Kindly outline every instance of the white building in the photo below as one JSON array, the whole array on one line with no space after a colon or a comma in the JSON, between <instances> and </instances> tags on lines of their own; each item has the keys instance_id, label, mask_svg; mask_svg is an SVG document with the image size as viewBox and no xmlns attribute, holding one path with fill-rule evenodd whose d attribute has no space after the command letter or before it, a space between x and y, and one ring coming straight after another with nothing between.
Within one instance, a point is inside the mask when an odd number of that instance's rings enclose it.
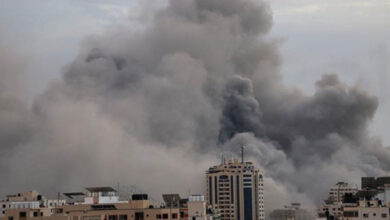
<instances>
[{"instance_id":1,"label":"white building","mask_svg":"<svg viewBox=\"0 0 390 220\"><path fill-rule=\"evenodd\" d=\"M107 204L118 203L119 201L119 197L117 191L111 187L89 187L85 189L87 189L88 193L84 200L84 204Z\"/></svg>"},{"instance_id":2,"label":"white building","mask_svg":"<svg viewBox=\"0 0 390 220\"><path fill-rule=\"evenodd\" d=\"M339 182L330 188L329 195L329 200L334 203L341 202L342 202L343 199L345 194L349 193L354 195L355 194L358 192L358 188L357 186L353 186L348 183L344 182Z\"/></svg>"},{"instance_id":3,"label":"white building","mask_svg":"<svg viewBox=\"0 0 390 220\"><path fill-rule=\"evenodd\" d=\"M0 204L0 217L3 217L7 209L22 209L35 208L39 208L44 201L46 199L35 190L31 190L29 191L23 192L11 195L7 195L5 200L1 201Z\"/></svg>"}]
</instances>

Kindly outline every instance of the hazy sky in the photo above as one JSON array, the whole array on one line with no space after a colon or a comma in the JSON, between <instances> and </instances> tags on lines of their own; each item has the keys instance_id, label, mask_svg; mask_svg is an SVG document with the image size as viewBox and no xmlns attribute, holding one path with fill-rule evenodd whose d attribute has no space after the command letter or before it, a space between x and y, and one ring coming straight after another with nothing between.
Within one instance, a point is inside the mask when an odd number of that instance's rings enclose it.
<instances>
[{"instance_id":1,"label":"hazy sky","mask_svg":"<svg viewBox=\"0 0 390 220\"><path fill-rule=\"evenodd\" d=\"M310 95L314 90L314 82L318 80L323 73L337 73L343 81L353 84L358 84L380 98L380 105L372 125L372 134L381 136L386 145L390 145L390 137L387 133L390 126L390 119L387 114L390 110L390 103L388 99L390 92L388 85L390 81L390 0L328 0L324 1L302 0L269 0L273 11L274 23L271 34L271 38L279 39L281 52L283 59L282 71L285 83L298 86ZM49 82L61 76L62 70L77 54L80 43L86 36L100 33L113 24L129 26L140 29L147 24L154 10L166 4L163 0L136 1L120 0L85 0L81 1L71 0L41 0L31 1L13 0L0 2L0 34L6 44L17 45L15 52L22 56L34 57L30 62L27 74L26 85L30 94L26 99L31 99L45 90Z\"/></svg>"}]
</instances>

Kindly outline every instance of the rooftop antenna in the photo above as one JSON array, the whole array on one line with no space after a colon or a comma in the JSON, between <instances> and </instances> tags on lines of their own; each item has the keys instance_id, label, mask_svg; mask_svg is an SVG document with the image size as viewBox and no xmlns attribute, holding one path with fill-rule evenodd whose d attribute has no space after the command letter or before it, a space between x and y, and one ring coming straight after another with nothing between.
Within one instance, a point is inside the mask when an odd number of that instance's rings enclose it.
<instances>
[{"instance_id":1,"label":"rooftop antenna","mask_svg":"<svg viewBox=\"0 0 390 220\"><path fill-rule=\"evenodd\" d=\"M244 144L241 148L241 162L244 163L244 149L245 145Z\"/></svg>"}]
</instances>

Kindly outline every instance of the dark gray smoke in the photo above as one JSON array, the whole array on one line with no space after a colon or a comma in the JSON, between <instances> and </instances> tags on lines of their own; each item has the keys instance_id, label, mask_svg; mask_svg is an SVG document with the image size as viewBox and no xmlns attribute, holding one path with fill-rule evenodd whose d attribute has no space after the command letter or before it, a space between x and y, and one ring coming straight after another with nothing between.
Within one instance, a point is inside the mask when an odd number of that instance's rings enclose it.
<instances>
[{"instance_id":1,"label":"dark gray smoke","mask_svg":"<svg viewBox=\"0 0 390 220\"><path fill-rule=\"evenodd\" d=\"M368 135L367 128L378 106L378 100L357 86L349 86L341 82L336 75L326 74L316 83L317 89L314 95L305 95L298 89L284 85L279 71L281 63L276 42L266 37L272 23L271 12L267 4L257 0L171 0L168 6L157 13L152 23L142 33L119 27L111 28L106 34L87 38L77 58L67 67L62 80L52 83L45 93L36 99L31 108L19 99L8 94L8 76L19 71L10 67L9 56L1 49L0 70L0 112L1 194L32 188L49 193L67 190L79 190L82 186L120 183L142 186L144 190L156 195L167 192L204 193L204 170L218 161L216 155L222 153L236 155L243 144L247 147L247 158L257 163L266 172L266 206L268 210L297 200L308 205L319 204L326 194L329 187L339 180L358 182L361 175L385 175L390 167L390 153L379 140Z\"/></svg>"}]
</instances>

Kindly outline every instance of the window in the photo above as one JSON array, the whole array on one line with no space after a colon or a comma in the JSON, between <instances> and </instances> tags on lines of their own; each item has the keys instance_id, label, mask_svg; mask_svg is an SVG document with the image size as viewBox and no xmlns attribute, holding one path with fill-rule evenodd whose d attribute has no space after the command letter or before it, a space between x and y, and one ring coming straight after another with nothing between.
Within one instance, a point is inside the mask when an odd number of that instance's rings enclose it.
<instances>
[{"instance_id":1,"label":"window","mask_svg":"<svg viewBox=\"0 0 390 220\"><path fill-rule=\"evenodd\" d=\"M9 220L13 220L13 216L9 216L8 219Z\"/></svg>"},{"instance_id":2,"label":"window","mask_svg":"<svg viewBox=\"0 0 390 220\"><path fill-rule=\"evenodd\" d=\"M20 218L25 218L26 216L26 212L20 212L19 215Z\"/></svg>"},{"instance_id":3,"label":"window","mask_svg":"<svg viewBox=\"0 0 390 220\"><path fill-rule=\"evenodd\" d=\"M117 215L109 215L109 218L107 219L112 220L117 220Z\"/></svg>"},{"instance_id":4,"label":"window","mask_svg":"<svg viewBox=\"0 0 390 220\"><path fill-rule=\"evenodd\" d=\"M161 214L157 214L156 217L157 219L161 219Z\"/></svg>"},{"instance_id":5,"label":"window","mask_svg":"<svg viewBox=\"0 0 390 220\"><path fill-rule=\"evenodd\" d=\"M38 217L38 212L34 212L33 215L34 217Z\"/></svg>"},{"instance_id":6,"label":"window","mask_svg":"<svg viewBox=\"0 0 390 220\"><path fill-rule=\"evenodd\" d=\"M168 214L164 214L162 215L163 219L168 219Z\"/></svg>"},{"instance_id":7,"label":"window","mask_svg":"<svg viewBox=\"0 0 390 220\"><path fill-rule=\"evenodd\" d=\"M172 219L177 219L178 218L178 214L176 213L172 213Z\"/></svg>"},{"instance_id":8,"label":"window","mask_svg":"<svg viewBox=\"0 0 390 220\"><path fill-rule=\"evenodd\" d=\"M127 215L119 215L119 220L127 220Z\"/></svg>"},{"instance_id":9,"label":"window","mask_svg":"<svg viewBox=\"0 0 390 220\"><path fill-rule=\"evenodd\" d=\"M4 203L2 207L5 208L6 208L6 205Z\"/></svg>"},{"instance_id":10,"label":"window","mask_svg":"<svg viewBox=\"0 0 390 220\"><path fill-rule=\"evenodd\" d=\"M363 213L363 218L368 218L368 213Z\"/></svg>"},{"instance_id":11,"label":"window","mask_svg":"<svg viewBox=\"0 0 390 220\"><path fill-rule=\"evenodd\" d=\"M344 217L358 217L358 212L356 211L345 211L344 213Z\"/></svg>"},{"instance_id":12,"label":"window","mask_svg":"<svg viewBox=\"0 0 390 220\"><path fill-rule=\"evenodd\" d=\"M142 212L136 212L135 215L135 220L143 220L144 218L144 213Z\"/></svg>"},{"instance_id":13,"label":"window","mask_svg":"<svg viewBox=\"0 0 390 220\"><path fill-rule=\"evenodd\" d=\"M387 214L386 213L382 213L381 216L383 218L387 218Z\"/></svg>"}]
</instances>

